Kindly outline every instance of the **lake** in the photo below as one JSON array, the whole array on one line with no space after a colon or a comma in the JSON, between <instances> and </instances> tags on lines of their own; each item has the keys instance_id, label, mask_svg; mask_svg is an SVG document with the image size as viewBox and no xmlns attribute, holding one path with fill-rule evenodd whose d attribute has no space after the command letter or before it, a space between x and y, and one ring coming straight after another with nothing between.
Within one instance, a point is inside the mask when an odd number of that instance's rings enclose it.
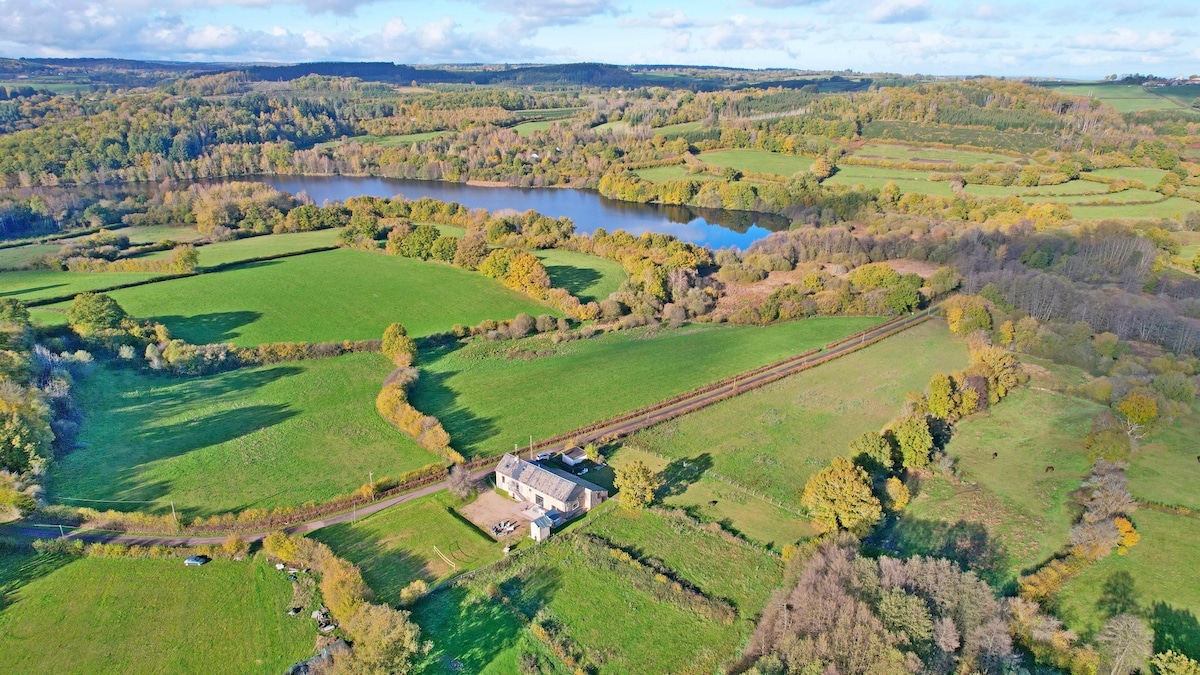
<instances>
[{"instance_id":1,"label":"lake","mask_svg":"<svg viewBox=\"0 0 1200 675\"><path fill-rule=\"evenodd\" d=\"M380 197L404 196L410 199L425 197L493 211L504 209L523 211L532 209L550 217L566 216L574 221L578 232L589 233L600 227L610 231L621 229L636 235L648 232L671 234L685 241L714 248L735 247L743 249L774 231L787 230L789 220L779 215L725 210L624 202L605 198L595 191L566 188L483 187L457 183L369 177L332 176L268 176L237 180L257 180L294 194L304 192L318 204L365 195Z\"/></svg>"}]
</instances>

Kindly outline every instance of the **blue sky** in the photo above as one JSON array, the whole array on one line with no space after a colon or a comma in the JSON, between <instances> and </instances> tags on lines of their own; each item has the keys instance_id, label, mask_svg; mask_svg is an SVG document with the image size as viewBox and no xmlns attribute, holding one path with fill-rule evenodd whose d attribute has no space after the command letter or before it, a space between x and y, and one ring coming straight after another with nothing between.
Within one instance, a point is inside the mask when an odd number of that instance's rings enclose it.
<instances>
[{"instance_id":1,"label":"blue sky","mask_svg":"<svg viewBox=\"0 0 1200 675\"><path fill-rule=\"evenodd\" d=\"M1066 0L965 2L942 0L736 0L729 2L686 1L553 0L0 0L0 54L8 56L104 56L151 59L241 61L380 60L407 63L600 61L614 63L686 63L748 67L778 67L939 74L973 74L1089 77L1136 72L1172 75L1200 73L1200 13L1195 2L1128 0Z\"/></svg>"}]
</instances>

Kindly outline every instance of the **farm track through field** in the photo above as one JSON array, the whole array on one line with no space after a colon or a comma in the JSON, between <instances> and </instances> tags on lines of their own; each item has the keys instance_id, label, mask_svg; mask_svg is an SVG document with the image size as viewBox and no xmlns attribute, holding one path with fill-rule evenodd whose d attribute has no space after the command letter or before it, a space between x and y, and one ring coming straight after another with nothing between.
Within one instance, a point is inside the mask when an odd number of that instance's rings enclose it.
<instances>
[{"instance_id":1,"label":"farm track through field","mask_svg":"<svg viewBox=\"0 0 1200 675\"><path fill-rule=\"evenodd\" d=\"M578 444L619 438L684 415L750 391L857 351L928 320L936 310L935 306L914 314L892 320L828 344L822 350L812 350L757 369L751 370L657 404L535 443L527 451L534 452L563 447L568 441ZM220 545L228 535L204 536L137 534L61 527L57 525L28 524L5 528L0 534L30 538L47 538L61 532L67 537L86 541L147 546L153 545L186 546ZM445 480L366 504L349 511L279 529L290 534L306 534L333 525L347 523L397 505L436 493L448 487ZM469 465L478 481L489 475L503 455L474 459ZM262 540L268 532L238 534L244 540L254 542Z\"/></svg>"}]
</instances>

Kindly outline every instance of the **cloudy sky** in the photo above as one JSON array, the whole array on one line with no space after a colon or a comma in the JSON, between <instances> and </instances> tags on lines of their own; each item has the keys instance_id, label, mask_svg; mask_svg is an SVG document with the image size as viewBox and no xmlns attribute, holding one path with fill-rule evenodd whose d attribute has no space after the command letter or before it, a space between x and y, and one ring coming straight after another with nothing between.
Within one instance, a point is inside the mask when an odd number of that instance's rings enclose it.
<instances>
[{"instance_id":1,"label":"cloudy sky","mask_svg":"<svg viewBox=\"0 0 1200 675\"><path fill-rule=\"evenodd\" d=\"M781 67L939 74L974 74L1097 77L1112 73L1190 74L1200 72L1200 13L1194 0L1065 0L964 2L955 0L685 0L209 0L0 0L0 56L101 56L169 60L242 61L381 60L402 63L601 61L620 64L681 63L754 67Z\"/></svg>"}]
</instances>

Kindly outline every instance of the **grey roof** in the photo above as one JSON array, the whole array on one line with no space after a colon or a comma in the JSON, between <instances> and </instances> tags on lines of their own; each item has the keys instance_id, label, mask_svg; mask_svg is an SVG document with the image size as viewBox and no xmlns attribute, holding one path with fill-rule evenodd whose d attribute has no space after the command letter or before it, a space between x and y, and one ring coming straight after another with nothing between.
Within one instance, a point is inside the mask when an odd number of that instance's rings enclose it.
<instances>
[{"instance_id":1,"label":"grey roof","mask_svg":"<svg viewBox=\"0 0 1200 675\"><path fill-rule=\"evenodd\" d=\"M533 521L533 525L534 525L540 528L547 528L552 527L553 523L549 518L543 515L539 517Z\"/></svg>"},{"instance_id":2,"label":"grey roof","mask_svg":"<svg viewBox=\"0 0 1200 675\"><path fill-rule=\"evenodd\" d=\"M578 477L572 475L566 472L552 468L546 469L546 470L572 481L577 484L586 489L597 492L607 492L606 488L602 487Z\"/></svg>"},{"instance_id":3,"label":"grey roof","mask_svg":"<svg viewBox=\"0 0 1200 675\"><path fill-rule=\"evenodd\" d=\"M547 469L540 466L523 460L509 453L504 456L496 470L497 474L504 475L552 498L564 502L573 501L581 490L604 490L599 487L563 472Z\"/></svg>"}]
</instances>

